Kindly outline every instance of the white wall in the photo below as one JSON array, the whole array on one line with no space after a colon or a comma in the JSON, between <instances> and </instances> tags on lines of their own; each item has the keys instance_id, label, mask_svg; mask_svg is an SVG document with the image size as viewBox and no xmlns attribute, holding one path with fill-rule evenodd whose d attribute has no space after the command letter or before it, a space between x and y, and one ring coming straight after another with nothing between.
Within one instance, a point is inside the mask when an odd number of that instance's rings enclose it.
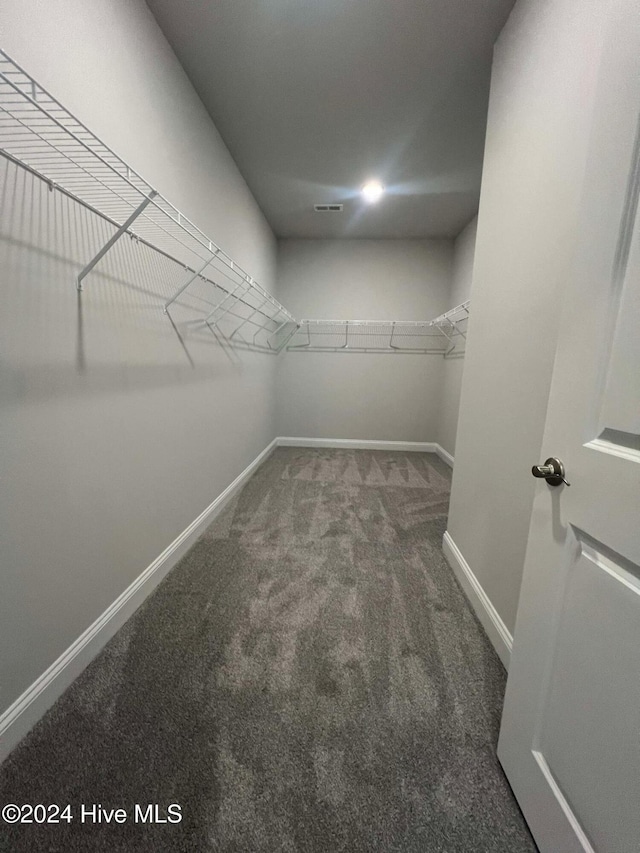
<instances>
[{"instance_id":1,"label":"white wall","mask_svg":"<svg viewBox=\"0 0 640 853\"><path fill-rule=\"evenodd\" d=\"M316 352L289 352L280 357L278 375L278 434L305 437L425 441L435 441L443 360L442 355L379 354ZM330 319L431 319L447 308L453 246L450 240L286 240L278 241L278 296L295 316Z\"/></svg>"},{"instance_id":2,"label":"white wall","mask_svg":"<svg viewBox=\"0 0 640 853\"><path fill-rule=\"evenodd\" d=\"M160 306L171 289L162 263L126 238L87 282L78 302L73 278L111 230L0 157L2 310L0 314L2 421L0 454L2 505L0 592L0 713L47 668L275 436L274 357L236 352L229 357L209 335L191 336L183 345ZM1 46L147 179L177 205L268 289L274 282L276 241L203 107L142 0L6 0L0 7ZM174 316L180 328L193 313L178 308Z\"/></svg>"},{"instance_id":3,"label":"white wall","mask_svg":"<svg viewBox=\"0 0 640 853\"><path fill-rule=\"evenodd\" d=\"M514 627L534 490L530 467L554 452L541 446L557 334L556 315L558 292L571 257L582 182L600 43L598 3L594 0L519 0L496 44L493 68L471 300L473 309L466 351L448 530L509 632Z\"/></svg>"},{"instance_id":4,"label":"white wall","mask_svg":"<svg viewBox=\"0 0 640 853\"><path fill-rule=\"evenodd\" d=\"M441 447L455 457L456 437L464 362L464 348L458 354L453 354L444 360L441 392L436 438ZM470 294L473 270L477 225L477 215L471 221L456 238L453 249L453 266L451 288L448 307L452 308L467 300Z\"/></svg>"}]
</instances>

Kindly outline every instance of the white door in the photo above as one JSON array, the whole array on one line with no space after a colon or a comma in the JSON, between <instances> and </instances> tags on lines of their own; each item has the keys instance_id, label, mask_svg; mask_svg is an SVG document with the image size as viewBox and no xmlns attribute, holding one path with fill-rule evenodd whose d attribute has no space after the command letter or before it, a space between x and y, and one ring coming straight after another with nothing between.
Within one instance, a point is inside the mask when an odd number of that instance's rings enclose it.
<instances>
[{"instance_id":1,"label":"white door","mask_svg":"<svg viewBox=\"0 0 640 853\"><path fill-rule=\"evenodd\" d=\"M640 1L610 0L604 56L593 58L600 66L576 252L558 305L549 305L549 312L561 310L560 332L542 451L541 465L548 456L561 458L570 487L537 482L498 755L542 853L638 853L640 849L640 217L637 204L640 187Z\"/></svg>"}]
</instances>

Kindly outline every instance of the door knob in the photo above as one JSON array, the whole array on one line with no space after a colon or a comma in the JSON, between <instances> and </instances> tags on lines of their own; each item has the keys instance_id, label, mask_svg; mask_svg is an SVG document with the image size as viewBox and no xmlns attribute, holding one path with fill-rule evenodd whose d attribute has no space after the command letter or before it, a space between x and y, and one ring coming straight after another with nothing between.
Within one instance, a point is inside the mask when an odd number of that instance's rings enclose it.
<instances>
[{"instance_id":1,"label":"door knob","mask_svg":"<svg viewBox=\"0 0 640 853\"><path fill-rule=\"evenodd\" d=\"M563 483L568 486L571 486L565 478L565 471L563 463L559 459L554 457L550 457L545 461L544 465L533 465L532 470L533 477L544 478L549 485L554 486L558 486Z\"/></svg>"}]
</instances>

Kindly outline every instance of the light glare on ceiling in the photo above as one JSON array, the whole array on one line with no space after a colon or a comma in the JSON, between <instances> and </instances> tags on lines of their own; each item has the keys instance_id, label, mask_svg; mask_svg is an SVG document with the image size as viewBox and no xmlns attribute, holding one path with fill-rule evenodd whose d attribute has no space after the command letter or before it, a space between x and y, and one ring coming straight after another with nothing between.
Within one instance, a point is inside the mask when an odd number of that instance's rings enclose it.
<instances>
[{"instance_id":1,"label":"light glare on ceiling","mask_svg":"<svg viewBox=\"0 0 640 853\"><path fill-rule=\"evenodd\" d=\"M378 181L373 180L366 183L362 188L362 195L368 203L376 203L381 198L384 193L384 186Z\"/></svg>"}]
</instances>

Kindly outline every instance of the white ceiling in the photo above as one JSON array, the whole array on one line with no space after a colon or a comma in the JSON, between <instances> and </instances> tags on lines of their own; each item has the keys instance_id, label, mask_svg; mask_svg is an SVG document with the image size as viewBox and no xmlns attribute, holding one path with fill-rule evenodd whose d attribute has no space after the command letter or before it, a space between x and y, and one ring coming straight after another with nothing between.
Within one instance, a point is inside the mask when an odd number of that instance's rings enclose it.
<instances>
[{"instance_id":1,"label":"white ceiling","mask_svg":"<svg viewBox=\"0 0 640 853\"><path fill-rule=\"evenodd\" d=\"M402 237L455 236L477 211L493 44L515 0L146 0L193 83L273 229L278 237ZM388 190L375 207L364 204L358 194L363 182L378 177ZM313 204L344 202L343 213L314 213Z\"/></svg>"}]
</instances>

